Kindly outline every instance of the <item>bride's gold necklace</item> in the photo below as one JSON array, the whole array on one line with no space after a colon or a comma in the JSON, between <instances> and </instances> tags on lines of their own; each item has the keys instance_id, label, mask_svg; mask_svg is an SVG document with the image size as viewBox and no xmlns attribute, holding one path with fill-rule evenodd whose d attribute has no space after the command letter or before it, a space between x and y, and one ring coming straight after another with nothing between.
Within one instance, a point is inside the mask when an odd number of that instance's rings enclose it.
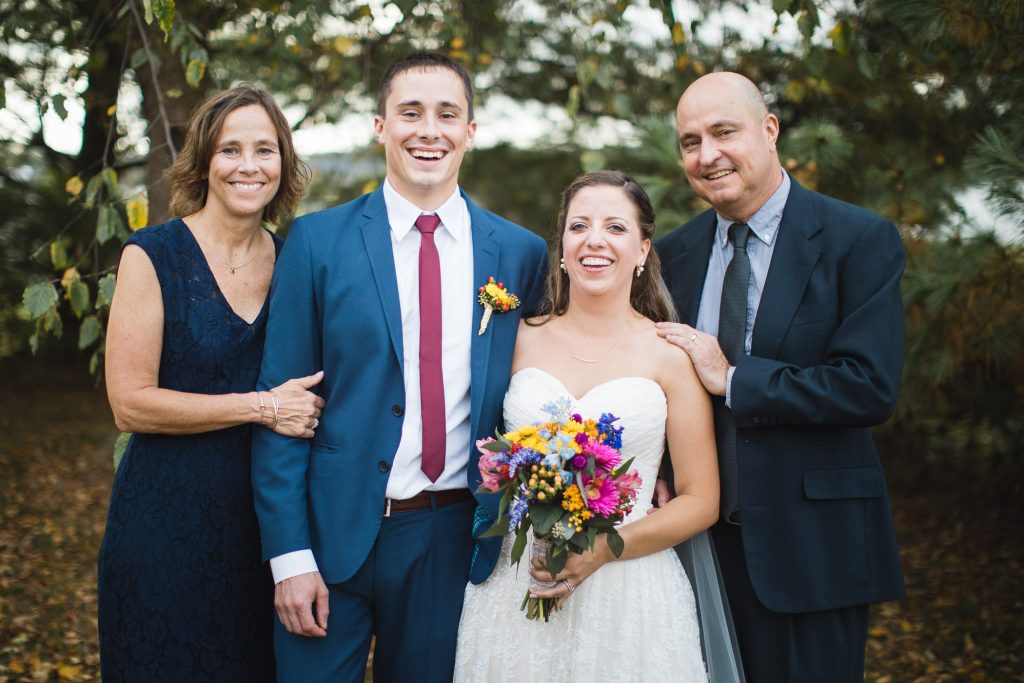
<instances>
[{"instance_id":1,"label":"bride's gold necklace","mask_svg":"<svg viewBox=\"0 0 1024 683\"><path fill-rule=\"evenodd\" d=\"M595 358L587 358L574 353L571 347L568 347L568 352L571 357L578 361L588 364L596 364L605 358L613 348L619 345L619 343L625 335L620 334L609 341L606 345L602 353Z\"/></svg>"}]
</instances>

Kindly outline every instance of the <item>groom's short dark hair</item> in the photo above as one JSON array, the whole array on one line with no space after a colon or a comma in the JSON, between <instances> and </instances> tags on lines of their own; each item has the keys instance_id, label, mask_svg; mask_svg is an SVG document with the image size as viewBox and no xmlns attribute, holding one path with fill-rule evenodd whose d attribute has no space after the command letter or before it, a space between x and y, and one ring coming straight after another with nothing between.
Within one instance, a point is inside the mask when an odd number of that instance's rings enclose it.
<instances>
[{"instance_id":1,"label":"groom's short dark hair","mask_svg":"<svg viewBox=\"0 0 1024 683\"><path fill-rule=\"evenodd\" d=\"M395 77L407 71L413 70L446 69L455 73L463 83L464 91L468 104L468 120L472 121L474 117L473 88L471 78L465 67L446 55L434 52L417 52L408 55L392 63L385 72L378 89L377 106L377 114L383 117L386 113L386 102L391 90L391 85Z\"/></svg>"}]
</instances>

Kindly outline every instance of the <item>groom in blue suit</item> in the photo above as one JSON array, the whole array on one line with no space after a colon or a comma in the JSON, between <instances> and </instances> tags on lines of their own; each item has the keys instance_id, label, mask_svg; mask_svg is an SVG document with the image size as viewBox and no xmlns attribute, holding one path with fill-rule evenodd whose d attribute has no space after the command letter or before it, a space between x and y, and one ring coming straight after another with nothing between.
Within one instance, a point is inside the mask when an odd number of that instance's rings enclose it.
<instances>
[{"instance_id":1,"label":"groom in blue suit","mask_svg":"<svg viewBox=\"0 0 1024 683\"><path fill-rule=\"evenodd\" d=\"M714 73L696 80L678 101L677 122L684 169L692 188L713 207L657 242L667 281L684 324L660 323L660 334L687 351L714 403L722 487L721 519L712 529L748 682L862 683L869 603L902 598L904 589L884 477L868 428L886 421L895 407L902 366L904 322L899 283L905 260L899 234L890 221L868 211L804 189L782 170L776 150L779 126L753 83L735 73Z\"/></svg>"},{"instance_id":2,"label":"groom in blue suit","mask_svg":"<svg viewBox=\"0 0 1024 683\"><path fill-rule=\"evenodd\" d=\"M260 389L323 369L324 415L309 420L316 433L311 442L259 429L253 443L253 480L264 551L275 575L278 618L275 644L280 681L363 681L371 636L376 637L373 664L375 681L451 681L463 593L470 575L485 577L493 566L501 538L473 542L474 492L480 480L474 443L499 427L519 319L541 298L546 250L541 238L476 206L458 188L458 172L476 131L470 78L462 67L445 56L418 52L393 64L382 78L374 127L387 159L386 178L380 189L346 204L297 219L275 269ZM477 293L492 276L523 301L523 307L495 313L485 327Z\"/></svg>"}]
</instances>

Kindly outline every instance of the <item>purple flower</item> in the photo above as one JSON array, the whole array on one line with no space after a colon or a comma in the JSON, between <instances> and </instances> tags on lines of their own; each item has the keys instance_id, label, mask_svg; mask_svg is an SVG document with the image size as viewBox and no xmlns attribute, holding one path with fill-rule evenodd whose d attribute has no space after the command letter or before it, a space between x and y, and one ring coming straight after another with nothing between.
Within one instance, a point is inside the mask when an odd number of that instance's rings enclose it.
<instances>
[{"instance_id":1,"label":"purple flower","mask_svg":"<svg viewBox=\"0 0 1024 683\"><path fill-rule=\"evenodd\" d=\"M583 418L580 414L576 413L575 413L571 415L571 419L581 424L583 423Z\"/></svg>"},{"instance_id":2,"label":"purple flower","mask_svg":"<svg viewBox=\"0 0 1024 683\"><path fill-rule=\"evenodd\" d=\"M584 446L588 443L589 439L589 435L583 432L579 432L581 433L576 434L575 439L576 443L580 445L580 446Z\"/></svg>"},{"instance_id":3,"label":"purple flower","mask_svg":"<svg viewBox=\"0 0 1024 683\"><path fill-rule=\"evenodd\" d=\"M572 461L574 468L581 469L585 467L587 463L587 459L583 454L579 454L573 457Z\"/></svg>"}]
</instances>

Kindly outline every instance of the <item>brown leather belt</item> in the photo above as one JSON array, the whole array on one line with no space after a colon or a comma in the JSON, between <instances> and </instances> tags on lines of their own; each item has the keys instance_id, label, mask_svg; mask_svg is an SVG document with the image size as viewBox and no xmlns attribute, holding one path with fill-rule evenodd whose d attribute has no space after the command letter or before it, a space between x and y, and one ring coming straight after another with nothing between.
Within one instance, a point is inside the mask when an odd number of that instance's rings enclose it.
<instances>
[{"instance_id":1,"label":"brown leather belt","mask_svg":"<svg viewBox=\"0 0 1024 683\"><path fill-rule=\"evenodd\" d=\"M451 489L436 491L424 491L408 499L385 499L384 516L387 517L394 513L404 512L435 507L441 507L473 499L473 494L467 489Z\"/></svg>"}]
</instances>

